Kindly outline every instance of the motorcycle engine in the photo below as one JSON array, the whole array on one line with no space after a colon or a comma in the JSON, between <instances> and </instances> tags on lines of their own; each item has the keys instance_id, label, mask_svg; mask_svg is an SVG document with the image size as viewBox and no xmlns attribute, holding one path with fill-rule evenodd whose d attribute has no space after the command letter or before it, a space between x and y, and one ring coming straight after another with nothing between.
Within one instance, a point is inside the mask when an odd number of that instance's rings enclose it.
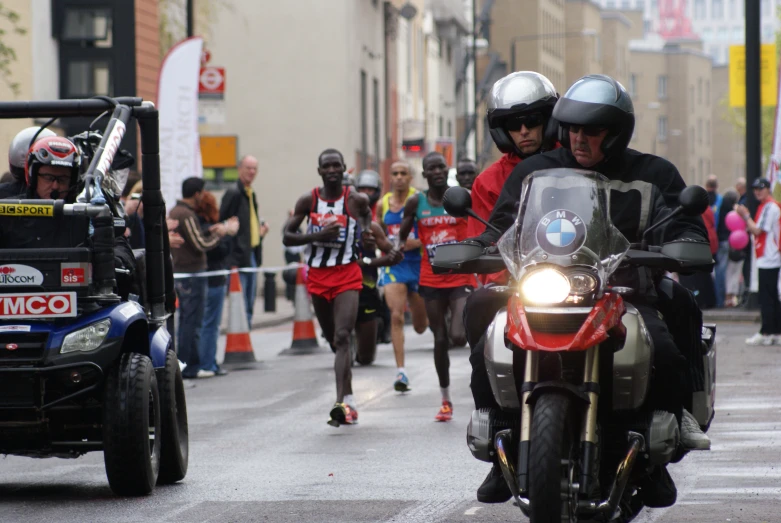
<instances>
[{"instance_id":1,"label":"motorcycle engine","mask_svg":"<svg viewBox=\"0 0 781 523\"><path fill-rule=\"evenodd\" d=\"M487 462L492 462L495 454L494 439L497 432L507 429L512 429L514 435L518 436L520 425L520 414L509 415L489 408L473 410L467 429L467 444L472 454L476 459Z\"/></svg>"}]
</instances>

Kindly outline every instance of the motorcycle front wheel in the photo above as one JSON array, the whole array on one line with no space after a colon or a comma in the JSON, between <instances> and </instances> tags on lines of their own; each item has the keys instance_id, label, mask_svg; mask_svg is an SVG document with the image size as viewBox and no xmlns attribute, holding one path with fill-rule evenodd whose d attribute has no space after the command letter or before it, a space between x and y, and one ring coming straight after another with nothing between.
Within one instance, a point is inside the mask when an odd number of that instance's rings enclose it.
<instances>
[{"instance_id":1,"label":"motorcycle front wheel","mask_svg":"<svg viewBox=\"0 0 781 523\"><path fill-rule=\"evenodd\" d=\"M573 479L577 479L578 430L571 400L567 395L551 393L540 397L535 404L531 426L529 468L529 498L531 523L548 523L577 522L576 508L577 504L577 494L570 488Z\"/></svg>"}]
</instances>

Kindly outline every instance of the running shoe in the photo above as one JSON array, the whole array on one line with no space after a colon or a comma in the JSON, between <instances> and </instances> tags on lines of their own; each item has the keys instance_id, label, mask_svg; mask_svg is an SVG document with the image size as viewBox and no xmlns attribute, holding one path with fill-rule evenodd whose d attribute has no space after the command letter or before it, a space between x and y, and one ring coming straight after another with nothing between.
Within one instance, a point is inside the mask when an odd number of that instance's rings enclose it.
<instances>
[{"instance_id":1,"label":"running shoe","mask_svg":"<svg viewBox=\"0 0 781 523\"><path fill-rule=\"evenodd\" d=\"M396 381L394 383L394 390L401 392L406 392L410 390L408 377L403 372L399 372L396 377Z\"/></svg>"},{"instance_id":2,"label":"running shoe","mask_svg":"<svg viewBox=\"0 0 781 523\"><path fill-rule=\"evenodd\" d=\"M343 403L335 403L330 412L330 418L327 423L334 427L338 427L341 425L348 425L357 423L358 418L358 414L356 410Z\"/></svg>"},{"instance_id":3,"label":"running shoe","mask_svg":"<svg viewBox=\"0 0 781 523\"><path fill-rule=\"evenodd\" d=\"M345 424L358 424L358 413L355 408L345 404L346 410L346 419Z\"/></svg>"},{"instance_id":4,"label":"running shoe","mask_svg":"<svg viewBox=\"0 0 781 523\"><path fill-rule=\"evenodd\" d=\"M444 399L438 413L435 417L435 420L441 422L447 422L452 420L453 412L452 403Z\"/></svg>"}]
</instances>

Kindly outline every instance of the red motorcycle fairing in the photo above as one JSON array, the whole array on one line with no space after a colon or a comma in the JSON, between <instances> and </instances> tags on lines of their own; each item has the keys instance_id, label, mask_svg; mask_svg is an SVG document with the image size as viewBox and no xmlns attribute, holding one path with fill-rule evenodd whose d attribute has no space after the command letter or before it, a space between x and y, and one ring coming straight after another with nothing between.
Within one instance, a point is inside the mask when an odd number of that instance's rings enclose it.
<instances>
[{"instance_id":1,"label":"red motorcycle fairing","mask_svg":"<svg viewBox=\"0 0 781 523\"><path fill-rule=\"evenodd\" d=\"M527 312L520 298L516 294L510 298L508 304L508 315L507 338L515 345L525 350L553 352L570 351L582 351L601 343L606 340L609 334L625 336L626 331L621 321L626 309L621 295L614 293L605 293L602 298L597 301L579 329L572 332L560 333L541 332L531 328Z\"/></svg>"}]
</instances>

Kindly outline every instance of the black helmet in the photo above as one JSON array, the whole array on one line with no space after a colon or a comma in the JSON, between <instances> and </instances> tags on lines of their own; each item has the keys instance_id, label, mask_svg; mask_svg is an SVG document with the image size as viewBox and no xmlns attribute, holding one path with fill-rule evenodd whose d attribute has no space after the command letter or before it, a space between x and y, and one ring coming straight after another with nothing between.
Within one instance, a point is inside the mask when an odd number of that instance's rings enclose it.
<instances>
[{"instance_id":1,"label":"black helmet","mask_svg":"<svg viewBox=\"0 0 781 523\"><path fill-rule=\"evenodd\" d=\"M600 147L607 159L627 149L633 133L635 122L633 106L630 96L623 86L616 80L606 75L594 74L585 76L575 82L557 103L553 111L553 118L560 123L559 141L567 148L571 148L567 124L605 126L609 131Z\"/></svg>"},{"instance_id":2,"label":"black helmet","mask_svg":"<svg viewBox=\"0 0 781 523\"><path fill-rule=\"evenodd\" d=\"M558 100L558 95L552 83L544 76L538 73L530 71L522 71L512 73L499 80L493 85L488 102L487 117L491 135L499 150L505 153L514 153L519 156L523 156L518 147L503 127L508 117L537 112L541 112L549 122L552 109ZM543 150L551 147L556 138L555 132L551 133L547 126L544 133Z\"/></svg>"}]
</instances>

